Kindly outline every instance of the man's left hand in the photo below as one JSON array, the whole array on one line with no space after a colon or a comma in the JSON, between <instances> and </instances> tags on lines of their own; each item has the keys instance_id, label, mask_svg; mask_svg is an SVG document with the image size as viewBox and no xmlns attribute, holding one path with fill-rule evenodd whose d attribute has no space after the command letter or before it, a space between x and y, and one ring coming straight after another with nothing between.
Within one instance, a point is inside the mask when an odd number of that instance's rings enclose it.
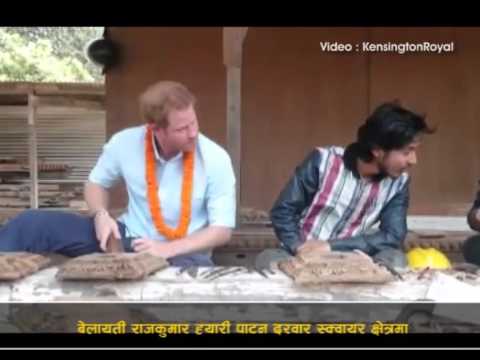
<instances>
[{"instance_id":1,"label":"man's left hand","mask_svg":"<svg viewBox=\"0 0 480 360\"><path fill-rule=\"evenodd\" d=\"M152 255L161 257L167 259L175 256L175 248L173 243L167 242L169 243L157 241L144 238L133 240L132 244L133 250L138 253L142 253L146 252Z\"/></svg>"}]
</instances>

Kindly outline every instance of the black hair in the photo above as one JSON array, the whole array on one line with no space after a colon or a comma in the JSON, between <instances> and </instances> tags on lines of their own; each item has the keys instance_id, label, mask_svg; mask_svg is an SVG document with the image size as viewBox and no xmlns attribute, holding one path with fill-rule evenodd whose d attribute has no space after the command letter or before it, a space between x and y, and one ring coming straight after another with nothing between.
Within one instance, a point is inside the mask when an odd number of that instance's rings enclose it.
<instances>
[{"instance_id":1,"label":"black hair","mask_svg":"<svg viewBox=\"0 0 480 360\"><path fill-rule=\"evenodd\" d=\"M377 107L358 130L357 135L357 141L347 147L346 152L355 153L356 156L369 163L373 158L372 149L379 148L385 151L397 150L402 148L413 142L416 136L422 133L431 134L436 130L429 127L425 120L425 116L417 114L402 107L396 102L388 102Z\"/></svg>"}]
</instances>

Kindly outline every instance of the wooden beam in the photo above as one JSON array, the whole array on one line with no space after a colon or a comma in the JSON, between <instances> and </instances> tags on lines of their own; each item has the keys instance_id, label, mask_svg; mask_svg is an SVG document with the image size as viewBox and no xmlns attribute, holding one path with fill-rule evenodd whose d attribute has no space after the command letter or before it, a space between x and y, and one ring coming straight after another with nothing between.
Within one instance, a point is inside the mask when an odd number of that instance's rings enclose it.
<instances>
[{"instance_id":1,"label":"wooden beam","mask_svg":"<svg viewBox=\"0 0 480 360\"><path fill-rule=\"evenodd\" d=\"M224 65L228 67L231 66L237 67L241 67L242 61L242 55L243 43L247 33L249 27L225 27L223 30L223 57Z\"/></svg>"},{"instance_id":2,"label":"wooden beam","mask_svg":"<svg viewBox=\"0 0 480 360\"><path fill-rule=\"evenodd\" d=\"M15 82L7 82L3 83L0 83L0 94L22 94L27 95L32 92L38 95L93 95L91 94L100 95L105 95L105 87L101 84L82 84L70 83L60 84L56 83L48 84L43 83Z\"/></svg>"},{"instance_id":3,"label":"wooden beam","mask_svg":"<svg viewBox=\"0 0 480 360\"><path fill-rule=\"evenodd\" d=\"M223 55L227 73L227 145L227 149L232 159L233 166L236 177L237 220L239 217L239 212L241 204L241 73L243 44L248 28L246 27L231 27L223 29Z\"/></svg>"},{"instance_id":4,"label":"wooden beam","mask_svg":"<svg viewBox=\"0 0 480 360\"><path fill-rule=\"evenodd\" d=\"M103 101L98 101L78 99L73 98L64 96L37 96L37 107L51 107L82 108L90 110L104 110L105 108Z\"/></svg>"},{"instance_id":5,"label":"wooden beam","mask_svg":"<svg viewBox=\"0 0 480 360\"><path fill-rule=\"evenodd\" d=\"M227 149L231 157L234 170L236 177L236 188L237 210L237 216L239 213L241 196L241 118L241 69L236 67L228 67L227 70Z\"/></svg>"},{"instance_id":6,"label":"wooden beam","mask_svg":"<svg viewBox=\"0 0 480 360\"><path fill-rule=\"evenodd\" d=\"M37 144L36 121L36 97L32 91L28 96L28 117L29 139L29 155L30 177L31 184L30 195L30 205L32 209L38 209L39 205L38 186L38 163Z\"/></svg>"},{"instance_id":7,"label":"wooden beam","mask_svg":"<svg viewBox=\"0 0 480 360\"><path fill-rule=\"evenodd\" d=\"M29 167L28 165L18 164L0 164L0 173L28 173L30 172Z\"/></svg>"}]
</instances>

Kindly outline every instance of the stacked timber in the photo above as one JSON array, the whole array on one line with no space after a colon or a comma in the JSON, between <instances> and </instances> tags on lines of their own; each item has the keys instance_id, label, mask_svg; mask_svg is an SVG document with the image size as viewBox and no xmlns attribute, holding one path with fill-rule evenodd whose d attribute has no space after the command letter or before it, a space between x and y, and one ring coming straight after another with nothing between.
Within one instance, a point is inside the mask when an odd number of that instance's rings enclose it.
<instances>
[{"instance_id":1,"label":"stacked timber","mask_svg":"<svg viewBox=\"0 0 480 360\"><path fill-rule=\"evenodd\" d=\"M22 209L29 208L31 203L30 200L31 193L30 180L30 170L29 165L21 162L14 158L8 157L0 157L0 208L13 208ZM77 184L65 183L57 183L39 184L38 188L39 196L39 204L40 208L61 208L84 209L86 205L83 200L83 188ZM38 168L39 176L43 179L63 179L70 169L68 165L64 164L39 162Z\"/></svg>"}]
</instances>

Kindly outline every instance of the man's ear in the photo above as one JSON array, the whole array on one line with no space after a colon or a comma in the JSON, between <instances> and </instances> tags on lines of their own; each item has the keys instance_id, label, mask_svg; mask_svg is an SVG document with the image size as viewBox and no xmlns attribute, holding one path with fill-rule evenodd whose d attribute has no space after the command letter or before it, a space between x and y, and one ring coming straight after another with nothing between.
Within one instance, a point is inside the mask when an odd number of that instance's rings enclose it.
<instances>
[{"instance_id":1,"label":"man's ear","mask_svg":"<svg viewBox=\"0 0 480 360\"><path fill-rule=\"evenodd\" d=\"M385 151L382 149L378 147L374 147L371 151L375 159L380 160L385 156Z\"/></svg>"},{"instance_id":2,"label":"man's ear","mask_svg":"<svg viewBox=\"0 0 480 360\"><path fill-rule=\"evenodd\" d=\"M151 122L147 124L148 128L149 128L154 132L156 131L158 127L154 122Z\"/></svg>"},{"instance_id":3,"label":"man's ear","mask_svg":"<svg viewBox=\"0 0 480 360\"><path fill-rule=\"evenodd\" d=\"M152 131L153 129L154 133L159 133L163 135L165 134L166 130L166 129L159 126L155 124L152 125Z\"/></svg>"}]
</instances>

